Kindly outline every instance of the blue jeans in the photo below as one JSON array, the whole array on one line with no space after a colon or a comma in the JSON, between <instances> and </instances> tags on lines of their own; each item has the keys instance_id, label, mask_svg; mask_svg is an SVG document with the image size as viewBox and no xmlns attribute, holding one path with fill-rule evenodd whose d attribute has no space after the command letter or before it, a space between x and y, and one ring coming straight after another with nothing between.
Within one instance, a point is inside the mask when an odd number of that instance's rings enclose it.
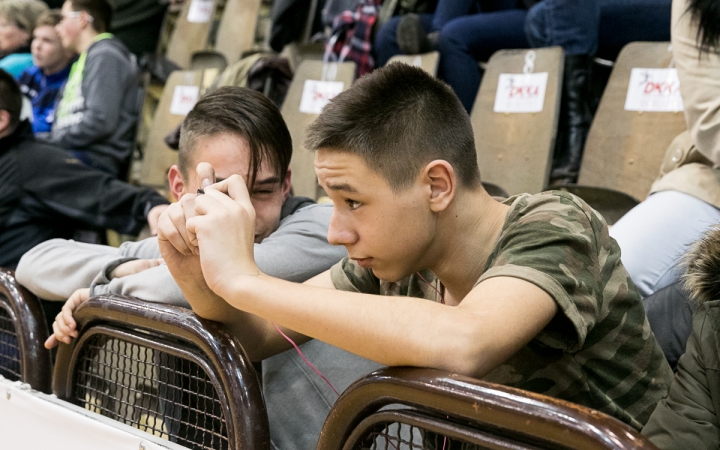
<instances>
[{"instance_id":1,"label":"blue jeans","mask_svg":"<svg viewBox=\"0 0 720 450\"><path fill-rule=\"evenodd\" d=\"M534 47L561 46L567 55L597 54L613 60L624 45L634 41L666 41L670 39L670 20L671 0L544 0L531 8L528 12L525 28L529 42Z\"/></svg>"},{"instance_id":2,"label":"blue jeans","mask_svg":"<svg viewBox=\"0 0 720 450\"><path fill-rule=\"evenodd\" d=\"M477 9L478 5L476 0L439 0L434 14L423 14L419 16L424 30L428 33L439 30L448 22L453 19L470 13ZM396 16L392 18L379 29L374 44L374 49L376 56L376 60L378 67L384 66L391 57L400 53L396 37L397 27L401 16Z\"/></svg>"},{"instance_id":3,"label":"blue jeans","mask_svg":"<svg viewBox=\"0 0 720 450\"><path fill-rule=\"evenodd\" d=\"M651 195L619 220L610 230L610 236L616 240L621 250L621 261L644 298L679 280L682 271L679 267L679 263L688 246L701 237L703 233L720 222L720 210L690 195L675 191L663 191Z\"/></svg>"},{"instance_id":4,"label":"blue jeans","mask_svg":"<svg viewBox=\"0 0 720 450\"><path fill-rule=\"evenodd\" d=\"M495 52L501 49L524 48L529 47L524 30L526 10L517 8L517 0L491 0L480 3L466 0L440 0L434 14L420 15L420 22L427 33L440 30L439 47L440 52L439 77L451 86L468 112L471 110L480 84L481 75L476 61L487 60ZM382 66L393 56L399 53L396 38L396 31L399 17L395 17L386 23L377 34L375 48L378 65ZM468 15L474 9L481 12Z\"/></svg>"}]
</instances>

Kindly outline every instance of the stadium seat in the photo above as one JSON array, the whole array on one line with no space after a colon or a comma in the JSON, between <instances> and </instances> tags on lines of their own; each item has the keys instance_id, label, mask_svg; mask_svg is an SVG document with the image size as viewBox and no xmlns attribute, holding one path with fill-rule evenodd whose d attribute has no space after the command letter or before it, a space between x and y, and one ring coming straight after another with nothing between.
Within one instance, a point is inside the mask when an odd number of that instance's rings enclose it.
<instances>
[{"instance_id":1,"label":"stadium seat","mask_svg":"<svg viewBox=\"0 0 720 450\"><path fill-rule=\"evenodd\" d=\"M629 111L625 109L632 68L668 68L673 60L668 43L635 42L625 46L619 56L601 100L587 139L579 177L578 185L604 188L621 192L639 201L645 199L653 182L658 175L666 150L674 138L686 128L683 112L655 112Z\"/></svg>"},{"instance_id":2,"label":"stadium seat","mask_svg":"<svg viewBox=\"0 0 720 450\"><path fill-rule=\"evenodd\" d=\"M548 182L555 140L560 102L563 61L563 50L557 46L532 50L502 50L495 53L489 60L471 115L480 170L483 180L500 185L511 195L527 192L538 193L545 189ZM544 101L540 104L541 112L495 112L498 100L506 92L511 92L509 84L499 85L501 74L523 74L526 67L531 74L548 73ZM518 91L517 97L524 95L527 91ZM535 95L537 91L533 91L528 95Z\"/></svg>"},{"instance_id":3,"label":"stadium seat","mask_svg":"<svg viewBox=\"0 0 720 450\"><path fill-rule=\"evenodd\" d=\"M165 188L167 171L172 165L177 163L177 151L171 150L164 142L165 136L177 127L182 121L194 104L213 82L218 75L218 70L213 68L202 71L174 71L169 77L164 89L149 131L143 154L138 182L142 185ZM185 91L187 98L183 101L180 97Z\"/></svg>"},{"instance_id":4,"label":"stadium seat","mask_svg":"<svg viewBox=\"0 0 720 450\"><path fill-rule=\"evenodd\" d=\"M649 441L629 426L609 416L582 406L545 396L432 369L424 369L396 367L379 370L354 383L343 393L329 414L322 431L316 450L365 449L413 450L418 449L448 450L513 449L572 449L593 450L656 449Z\"/></svg>"},{"instance_id":5,"label":"stadium seat","mask_svg":"<svg viewBox=\"0 0 720 450\"><path fill-rule=\"evenodd\" d=\"M418 55L396 55L389 59L387 63L388 64L395 62L400 62L421 68L433 76L437 76L438 65L440 56L439 52L436 51Z\"/></svg>"},{"instance_id":6,"label":"stadium seat","mask_svg":"<svg viewBox=\"0 0 720 450\"><path fill-rule=\"evenodd\" d=\"M6 269L0 268L0 375L9 380L27 382L33 389L46 393L50 393L52 369L51 356L50 351L44 348L44 343L48 336L48 331L44 313L40 301L16 281L13 271Z\"/></svg>"},{"instance_id":7,"label":"stadium seat","mask_svg":"<svg viewBox=\"0 0 720 450\"><path fill-rule=\"evenodd\" d=\"M227 0L218 28L215 47L215 51L224 56L228 66L240 60L243 53L252 49L255 42L257 22L261 4L261 0Z\"/></svg>"},{"instance_id":8,"label":"stadium seat","mask_svg":"<svg viewBox=\"0 0 720 450\"><path fill-rule=\"evenodd\" d=\"M302 112L301 104L307 81L342 82L342 90L349 88L354 81L355 73L355 63L351 62L335 63L325 63L313 60L303 60L298 67L282 107L281 112L286 122L293 141L293 155L290 165L292 172L292 181L294 195L299 195L317 199L319 196L317 180L314 169L314 155L304 147L307 126L315 120L319 114Z\"/></svg>"},{"instance_id":9,"label":"stadium seat","mask_svg":"<svg viewBox=\"0 0 720 450\"><path fill-rule=\"evenodd\" d=\"M189 0L184 2L183 7L178 17L166 50L166 58L184 69L190 68L192 56L196 52L206 50L207 48L220 0Z\"/></svg>"},{"instance_id":10,"label":"stadium seat","mask_svg":"<svg viewBox=\"0 0 720 450\"><path fill-rule=\"evenodd\" d=\"M60 344L53 379L53 393L59 398L101 415L186 447L206 449L270 449L268 421L257 375L238 341L216 323L199 319L191 310L119 296L101 296L89 300L76 309L74 316L78 326L79 336L68 345Z\"/></svg>"}]
</instances>

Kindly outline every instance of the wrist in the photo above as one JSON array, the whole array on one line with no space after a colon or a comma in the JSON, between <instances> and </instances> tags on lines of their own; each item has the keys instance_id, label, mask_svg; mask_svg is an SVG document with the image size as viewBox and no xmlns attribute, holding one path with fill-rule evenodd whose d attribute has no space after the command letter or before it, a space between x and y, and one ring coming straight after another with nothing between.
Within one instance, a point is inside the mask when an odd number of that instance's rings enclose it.
<instances>
[{"instance_id":1,"label":"wrist","mask_svg":"<svg viewBox=\"0 0 720 450\"><path fill-rule=\"evenodd\" d=\"M221 281L211 287L214 293L232 305L236 308L244 310L244 302L250 302L256 292L260 292L265 275L256 267L253 268L249 267L247 269L226 275Z\"/></svg>"}]
</instances>

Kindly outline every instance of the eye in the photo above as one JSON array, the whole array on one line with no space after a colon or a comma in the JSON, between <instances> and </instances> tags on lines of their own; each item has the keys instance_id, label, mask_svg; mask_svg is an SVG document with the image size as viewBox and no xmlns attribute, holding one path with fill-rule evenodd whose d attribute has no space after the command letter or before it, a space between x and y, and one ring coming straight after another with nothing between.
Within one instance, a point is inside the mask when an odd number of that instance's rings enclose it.
<instances>
[{"instance_id":1,"label":"eye","mask_svg":"<svg viewBox=\"0 0 720 450\"><path fill-rule=\"evenodd\" d=\"M361 203L357 201L349 199L344 200L351 210L355 210L359 208L361 205Z\"/></svg>"}]
</instances>

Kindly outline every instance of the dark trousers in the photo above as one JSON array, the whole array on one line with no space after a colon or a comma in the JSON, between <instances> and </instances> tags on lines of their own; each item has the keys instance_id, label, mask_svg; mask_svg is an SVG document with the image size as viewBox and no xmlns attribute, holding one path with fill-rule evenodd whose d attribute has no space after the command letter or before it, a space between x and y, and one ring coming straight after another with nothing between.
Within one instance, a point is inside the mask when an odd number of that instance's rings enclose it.
<instances>
[{"instance_id":1,"label":"dark trousers","mask_svg":"<svg viewBox=\"0 0 720 450\"><path fill-rule=\"evenodd\" d=\"M468 112L471 110L480 84L481 76L477 61L486 60L496 51L501 49L524 48L529 47L524 30L526 10L517 8L517 0L496 0L479 2L466 0L440 0L434 15L420 15L421 22L426 32L440 31L439 48L440 52L439 77L448 83L458 96ZM386 23L378 32L375 48L378 65L382 66L393 56L399 53L396 37L396 33L399 17L395 17Z\"/></svg>"},{"instance_id":2,"label":"dark trousers","mask_svg":"<svg viewBox=\"0 0 720 450\"><path fill-rule=\"evenodd\" d=\"M636 41L666 41L670 39L670 28L671 0L544 0L531 8L528 12L525 28L529 42L533 47L562 46L566 55L596 54L609 59L614 59L624 45Z\"/></svg>"}]
</instances>

